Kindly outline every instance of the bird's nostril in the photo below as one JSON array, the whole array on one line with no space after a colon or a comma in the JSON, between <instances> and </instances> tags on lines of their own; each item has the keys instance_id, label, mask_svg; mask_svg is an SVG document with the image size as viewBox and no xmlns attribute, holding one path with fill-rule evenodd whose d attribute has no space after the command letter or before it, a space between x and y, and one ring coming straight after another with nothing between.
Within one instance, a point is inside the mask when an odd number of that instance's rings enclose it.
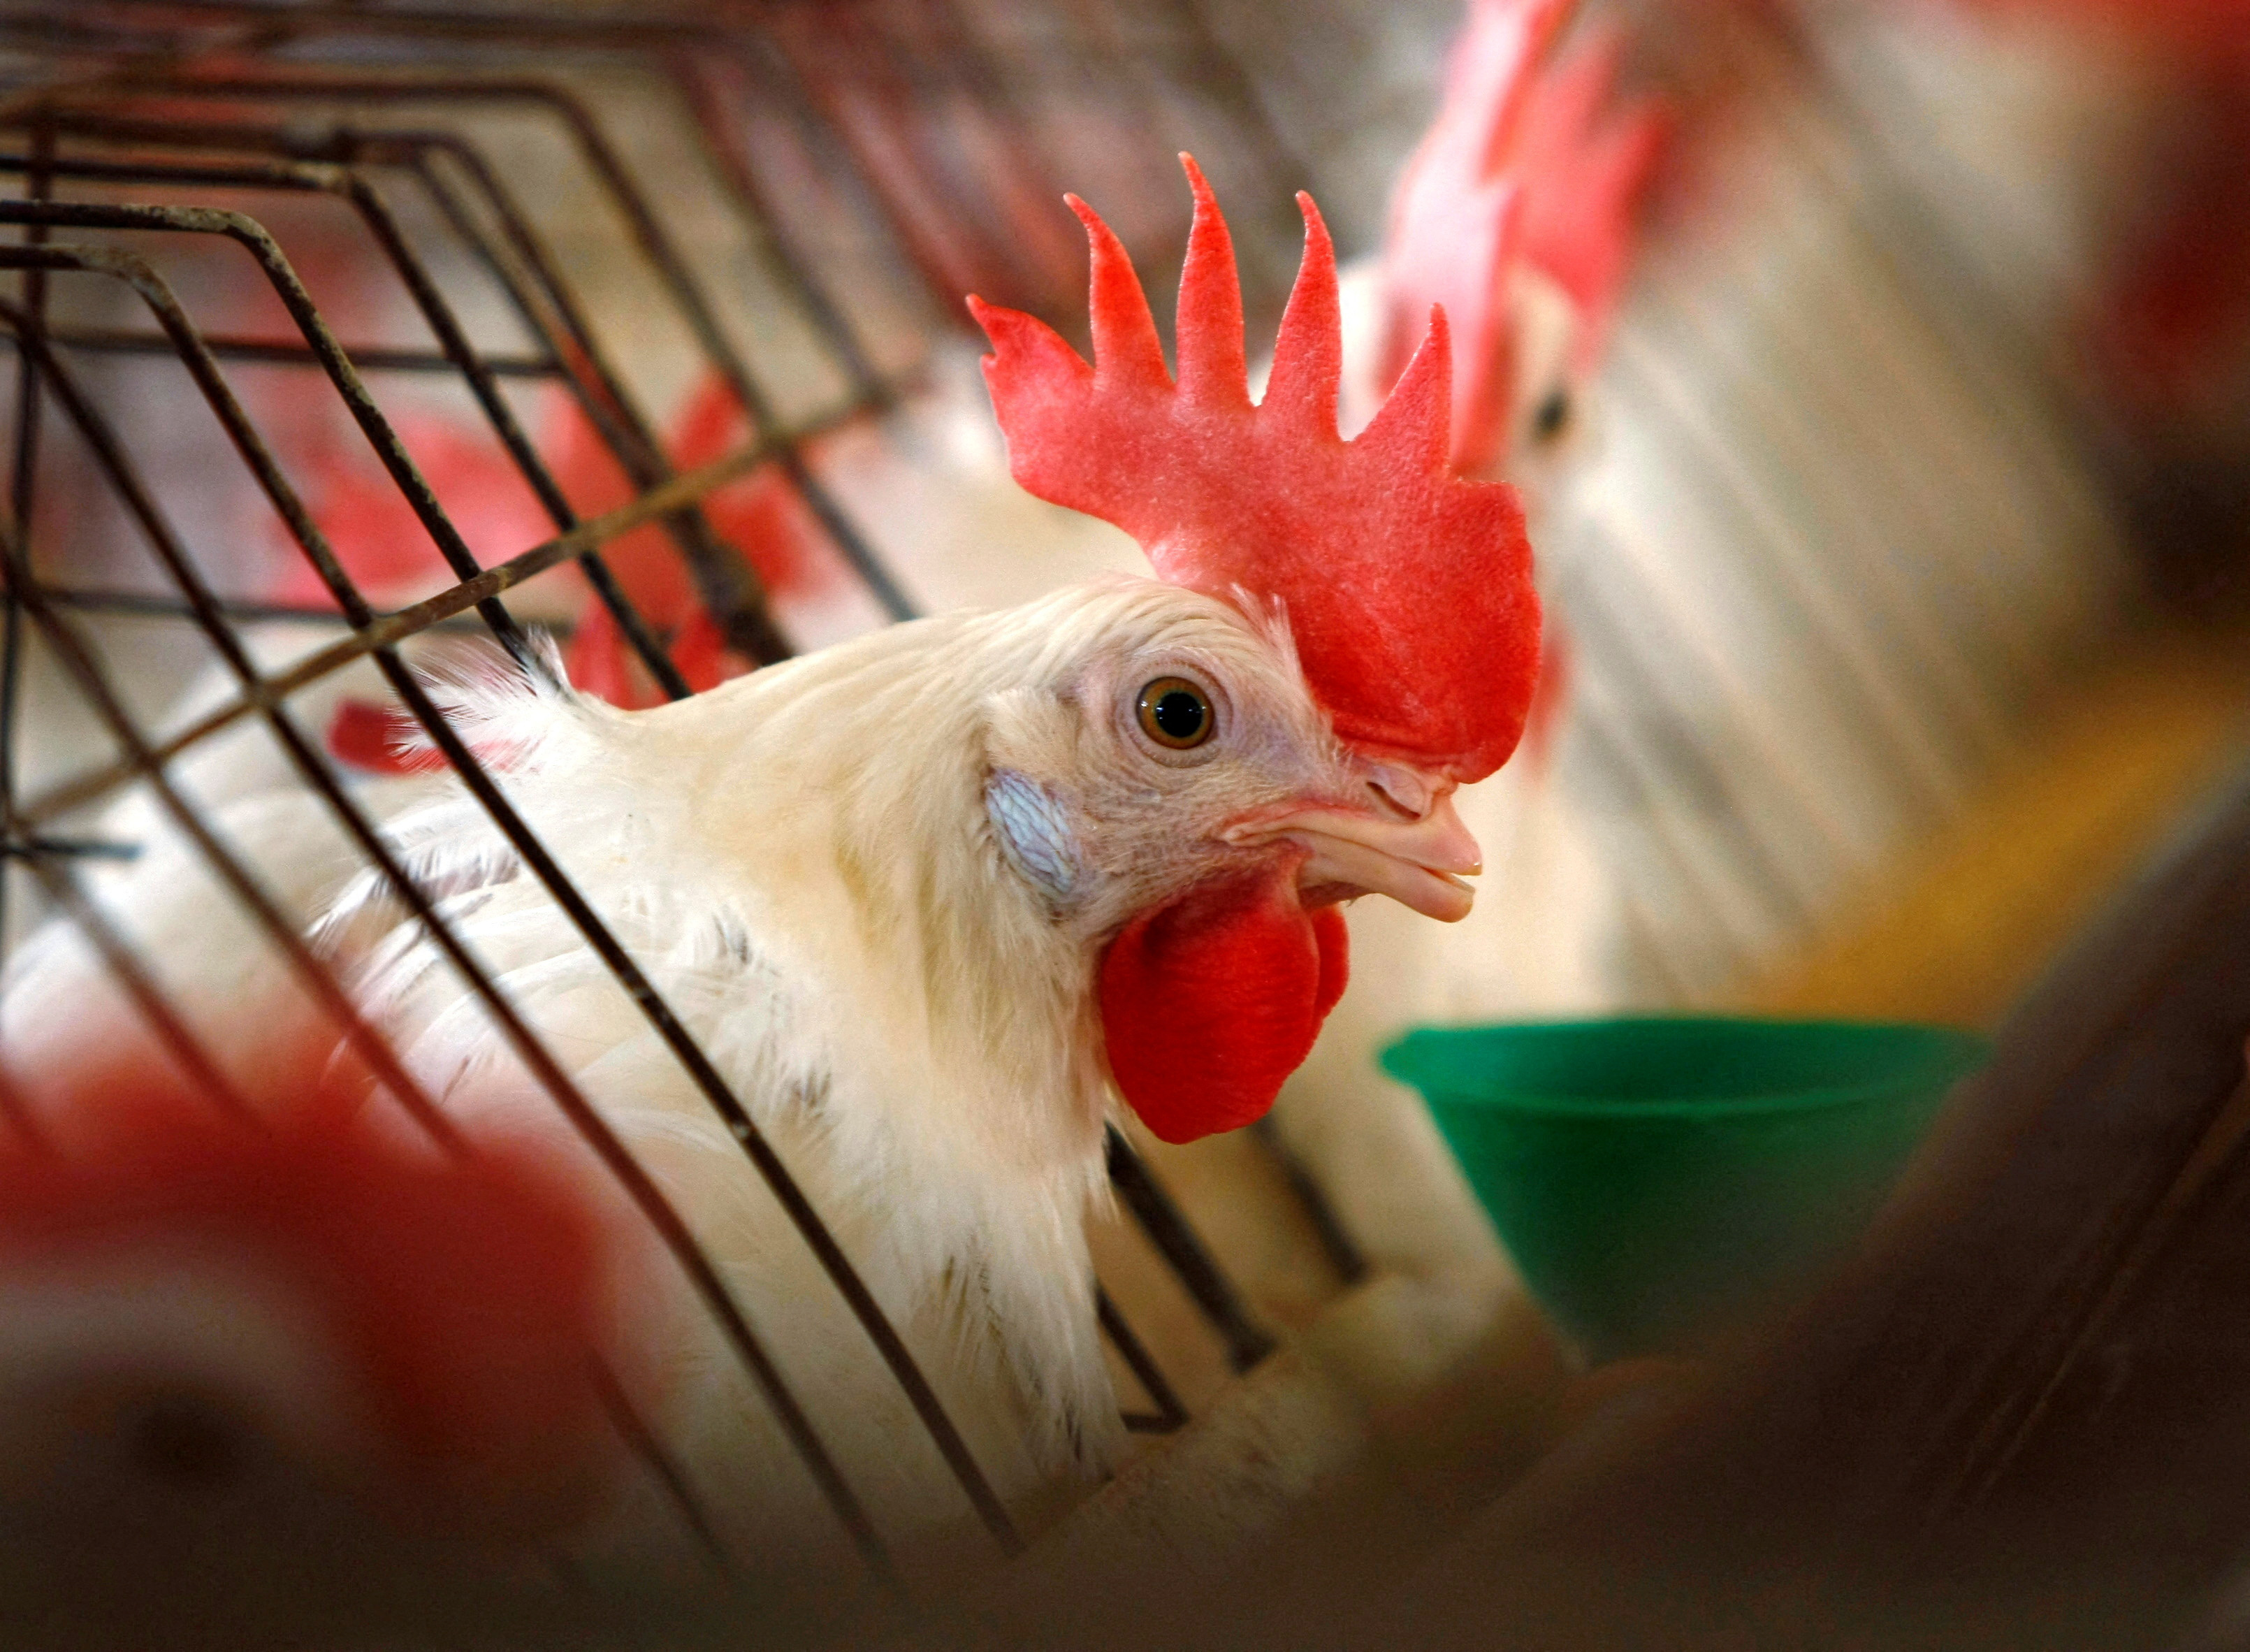
<instances>
[{"instance_id":1,"label":"bird's nostril","mask_svg":"<svg viewBox=\"0 0 2250 1652\"><path fill-rule=\"evenodd\" d=\"M1367 782L1368 788L1375 796L1381 806L1409 821L1420 819L1422 812L1409 805L1377 780L1371 779Z\"/></svg>"},{"instance_id":2,"label":"bird's nostril","mask_svg":"<svg viewBox=\"0 0 2250 1652\"><path fill-rule=\"evenodd\" d=\"M1378 812L1391 814L1404 823L1416 823L1424 819L1440 798L1440 790L1428 777L1407 766L1370 763L1361 772L1376 799Z\"/></svg>"}]
</instances>

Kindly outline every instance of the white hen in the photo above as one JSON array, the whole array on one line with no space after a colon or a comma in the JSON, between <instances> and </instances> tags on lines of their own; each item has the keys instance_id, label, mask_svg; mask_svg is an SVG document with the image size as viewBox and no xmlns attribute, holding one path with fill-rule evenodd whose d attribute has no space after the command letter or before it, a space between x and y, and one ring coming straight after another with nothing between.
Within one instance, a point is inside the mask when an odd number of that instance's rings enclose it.
<instances>
[{"instance_id":1,"label":"white hen","mask_svg":"<svg viewBox=\"0 0 2250 1652\"><path fill-rule=\"evenodd\" d=\"M1448 474L1445 345L1440 330L1368 432L1345 444L1333 424L1339 356L1334 260L1315 215L1266 404L1248 403L1231 245L1209 192L1193 172L1198 208L1183 288L1180 383L1173 385L1122 250L1092 216L1098 374L1028 317L981 311L999 351L989 370L1024 484L1127 525L1170 582L1108 581L993 615L957 614L889 629L649 711L626 712L505 673L458 688L456 723L496 768L512 805L701 1046L843 1244L1004 1498L1019 1498L1101 1465L1119 1427L1098 1345L1083 1215L1101 1185L1102 1126L1116 1093L1170 1140L1241 1124L1266 1109L1344 984L1340 902L1372 891L1446 919L1465 913L1476 855L1449 795L1503 759L1522 728L1536 633L1521 516L1508 489ZM390 827L410 867L566 1070L688 1218L864 1503L894 1538L966 1523L966 1507L902 1393L664 1040L480 807L451 788ZM335 895L322 931L418 1078L480 1133L556 1135L556 1113L469 988L371 872ZM659 1351L659 1418L742 1554L776 1569L835 1544L812 1483L681 1291ZM143 934L201 918L206 950L244 921L175 868L169 881L119 891L122 920ZM58 944L29 961L7 995L7 1013L91 991L82 950ZM247 972L189 1007L231 1019L249 1047L271 1004ZM271 793L245 802L278 834L290 805ZM59 1072L75 1054L53 1035L43 1047Z\"/></svg>"}]
</instances>

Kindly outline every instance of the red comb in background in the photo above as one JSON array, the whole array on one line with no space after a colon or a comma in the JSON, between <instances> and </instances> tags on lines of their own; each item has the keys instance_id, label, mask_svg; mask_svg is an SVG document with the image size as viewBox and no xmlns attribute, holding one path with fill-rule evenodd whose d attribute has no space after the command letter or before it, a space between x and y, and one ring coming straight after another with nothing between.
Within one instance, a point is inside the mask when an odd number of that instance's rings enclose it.
<instances>
[{"instance_id":1,"label":"red comb in background","mask_svg":"<svg viewBox=\"0 0 2250 1652\"><path fill-rule=\"evenodd\" d=\"M1479 1L1450 57L1437 115L1394 186L1384 245L1385 336L1377 383L1393 383L1404 370L1424 316L1432 304L1442 305L1455 326L1465 364L1453 387L1453 459L1465 471L1480 471L1501 457L1507 438L1515 367L1508 283L1523 254L1524 184L1511 167L1511 148L1537 64L1568 10L1569 0L1487 3Z\"/></svg>"},{"instance_id":2,"label":"red comb in background","mask_svg":"<svg viewBox=\"0 0 2250 1652\"><path fill-rule=\"evenodd\" d=\"M1118 239L1087 205L1070 197L1089 235L1094 367L1050 328L1024 314L969 301L995 348L984 364L1017 481L1036 495L1115 523L1139 541L1160 577L1221 597L1239 591L1285 609L1308 681L1343 739L1474 779L1495 770L1518 741L1537 667L1538 612L1521 509L1510 487L1457 479L1449 469L1449 351L1443 313L1382 410L1357 439L1343 441L1336 425L1342 352L1334 248L1310 197L1298 197L1307 224L1305 255L1280 329L1263 403L1249 400L1239 288L1230 235L1202 173L1183 156L1196 205L1177 306L1178 384L1170 376L1145 294Z\"/></svg>"},{"instance_id":3,"label":"red comb in background","mask_svg":"<svg viewBox=\"0 0 2250 1652\"><path fill-rule=\"evenodd\" d=\"M702 504L715 532L743 553L769 593L786 599L813 595L844 580L844 568L801 506L795 515L782 514L774 503L776 494L794 498L776 467L764 467L709 494ZM675 545L661 525L636 529L604 548L604 560L645 617L662 629L681 623L698 603L691 577ZM597 515L628 502L638 492L576 403L558 400L550 425L555 469L575 508L583 515ZM756 437L755 425L723 377L713 371L695 385L674 417L666 444L673 467L685 470L710 462Z\"/></svg>"},{"instance_id":4,"label":"red comb in background","mask_svg":"<svg viewBox=\"0 0 2250 1652\"><path fill-rule=\"evenodd\" d=\"M1620 39L1607 36L1548 67L1548 52L1571 8L1571 0L1473 0L1467 25L1453 51L1437 115L1394 188L1384 258L1387 334L1378 381L1390 384L1402 372L1431 305L1442 305L1455 325L1462 367L1454 386L1454 462L1466 472L1481 472L1506 457L1515 372L1511 281L1519 266L1537 267L1570 294L1580 314L1576 356L1582 366L1597 355L1630 259L1637 207L1661 146L1662 123L1651 104L1612 109Z\"/></svg>"},{"instance_id":5,"label":"red comb in background","mask_svg":"<svg viewBox=\"0 0 2250 1652\"><path fill-rule=\"evenodd\" d=\"M293 1062L252 1102L266 1128L253 1127L152 1069L126 1079L113 1067L50 1119L60 1151L17 1143L0 1146L0 1342L41 1349L52 1366L56 1337L100 1330L76 1365L67 1358L42 1379L98 1396L117 1380L159 1397L180 1386L205 1409L210 1427L290 1450L410 1526L520 1537L579 1518L614 1463L614 1441L590 1376L592 1351L611 1344L621 1236L561 1165L505 1142L454 1158L400 1130L381 1130L314 1062ZM176 1346L183 1303L228 1357L214 1374L209 1358ZM27 1402L0 1420L0 1435L26 1423ZM42 1337L41 1315L65 1328ZM19 1362L3 1381L27 1381Z\"/></svg>"},{"instance_id":6,"label":"red comb in background","mask_svg":"<svg viewBox=\"0 0 2250 1652\"><path fill-rule=\"evenodd\" d=\"M387 475L367 480L347 469L331 467L320 499L322 527L355 577L379 604L404 602L453 579ZM703 508L715 534L744 553L769 591L784 599L810 599L842 583L842 565L800 497L775 466L713 491ZM701 600L683 557L663 528L651 523L603 547L603 560L640 618L653 629L691 691L701 692L755 667L730 648ZM474 546L530 547L555 531L501 449L431 422L402 426L442 501L466 501L472 514L457 519ZM604 603L583 584L577 620L563 653L567 674L579 690L626 708L645 708L666 699ZM412 723L390 702L347 699L333 713L326 740L330 754L364 773L391 776L442 771L442 757L411 743ZM595 516L628 502L637 491L576 402L558 397L549 416L553 467L575 509ZM724 380L713 373L701 383L679 413L669 442L673 465L685 470L712 461L754 436L753 424ZM275 598L325 605L328 597L309 564L296 557L274 591Z\"/></svg>"},{"instance_id":7,"label":"red comb in background","mask_svg":"<svg viewBox=\"0 0 2250 1652\"><path fill-rule=\"evenodd\" d=\"M706 496L702 508L715 535L744 554L768 594L783 603L810 601L845 584L843 563L799 495L776 467L765 466ZM604 547L603 559L643 619L660 634L671 633L670 655L691 689L700 692L754 667L728 649L701 601L682 556L663 527L651 523ZM665 695L643 669L605 605L590 594L564 659L570 680L581 690L630 708L660 703ZM695 388L674 420L667 446L675 468L690 469L716 460L756 436L754 423L724 379L714 371ZM638 492L574 403L562 407L556 467L576 508L594 515L625 504Z\"/></svg>"},{"instance_id":8,"label":"red comb in background","mask_svg":"<svg viewBox=\"0 0 2250 1652\"><path fill-rule=\"evenodd\" d=\"M1578 357L1582 364L1598 356L1629 269L1639 206L1661 155L1669 123L1660 107L1646 99L1620 104L1614 95L1625 40L1614 27L1577 48L1533 80L1516 146L1515 169L1526 184L1522 249L1529 264L1546 273L1569 293L1579 310Z\"/></svg>"},{"instance_id":9,"label":"red comb in background","mask_svg":"<svg viewBox=\"0 0 2250 1652\"><path fill-rule=\"evenodd\" d=\"M302 484L314 517L355 585L377 607L400 607L444 589L458 579L396 481L353 432L335 436L324 432L300 440ZM538 543L556 530L496 436L443 417L408 412L396 417L394 426L450 520L481 562L500 561ZM329 591L311 562L277 524L275 533L286 544L283 565L266 593L272 601L323 609L335 605Z\"/></svg>"}]
</instances>

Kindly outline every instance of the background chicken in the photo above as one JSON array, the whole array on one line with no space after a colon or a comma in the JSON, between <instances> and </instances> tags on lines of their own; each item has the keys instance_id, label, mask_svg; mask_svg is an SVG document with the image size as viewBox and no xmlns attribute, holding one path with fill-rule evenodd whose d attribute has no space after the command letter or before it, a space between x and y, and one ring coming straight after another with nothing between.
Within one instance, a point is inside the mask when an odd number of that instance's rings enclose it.
<instances>
[{"instance_id":1,"label":"background chicken","mask_svg":"<svg viewBox=\"0 0 2250 1652\"><path fill-rule=\"evenodd\" d=\"M618 1379L639 1380L634 1296L647 1235L600 1217L583 1181L549 1153L487 1141L473 1155L406 1123L386 1100L362 1109L362 1084L327 1066L318 1044L275 1042L246 1088L187 1077L141 1041L80 1067L70 1094L8 1095L0 1155L0 1348L4 1348L5 1426L0 1426L0 1517L10 1641L96 1647L320 1637L429 1623L458 1597L500 1612L534 1595L484 1563L583 1524L621 1476L623 1449L606 1408Z\"/></svg>"},{"instance_id":2,"label":"background chicken","mask_svg":"<svg viewBox=\"0 0 2250 1652\"><path fill-rule=\"evenodd\" d=\"M1461 322L1469 368L1454 381L1453 462L1462 473L1520 478L1536 503L1569 484L1569 465L1586 453L1601 420L1593 382L1630 259L1662 128L1653 103L1622 101L1614 85L1621 42L1613 35L1558 50L1570 4L1477 0L1453 45L1436 115L1393 187L1384 246L1356 272L1361 352L1346 374L1363 399L1395 374L1411 317L1435 301ZM1615 891L1591 854L1590 822L1535 748L1534 759L1463 792L1462 811L1488 854L1484 903L1442 951L1369 906L1353 916L1354 940L1375 966L1287 1090L1278 1123L1345 1212L1349 1229L1383 1266L1436 1288L1428 1307L1462 1335L1479 1324L1508 1274L1417 1102L1377 1075L1373 1052L1400 1027L1457 1013L1445 984L1463 970L1516 984L1520 1007L1588 1000L1598 993L1597 956L1614 924ZM1550 612L1534 737L1543 748L1568 716L1570 646Z\"/></svg>"}]
</instances>

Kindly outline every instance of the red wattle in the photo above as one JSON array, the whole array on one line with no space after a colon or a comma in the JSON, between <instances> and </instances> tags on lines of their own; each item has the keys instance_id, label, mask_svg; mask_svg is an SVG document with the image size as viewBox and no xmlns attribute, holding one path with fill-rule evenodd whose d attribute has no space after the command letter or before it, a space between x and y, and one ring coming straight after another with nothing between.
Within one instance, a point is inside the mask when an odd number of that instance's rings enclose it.
<instances>
[{"instance_id":1,"label":"red wattle","mask_svg":"<svg viewBox=\"0 0 2250 1652\"><path fill-rule=\"evenodd\" d=\"M1315 1000L1315 1035L1344 992L1349 979L1349 930L1340 908L1330 904L1310 913L1309 919L1318 948L1320 970Z\"/></svg>"},{"instance_id":2,"label":"red wattle","mask_svg":"<svg viewBox=\"0 0 2250 1652\"><path fill-rule=\"evenodd\" d=\"M1097 991L1111 1071L1123 1096L1157 1137L1176 1144L1251 1123L1270 1109L1285 1079L1302 1062L1348 978L1348 937L1341 915L1333 906L1308 914L1298 899L1294 866L1261 875L1204 885L1128 924L1106 950L1101 963Z\"/></svg>"}]
</instances>

